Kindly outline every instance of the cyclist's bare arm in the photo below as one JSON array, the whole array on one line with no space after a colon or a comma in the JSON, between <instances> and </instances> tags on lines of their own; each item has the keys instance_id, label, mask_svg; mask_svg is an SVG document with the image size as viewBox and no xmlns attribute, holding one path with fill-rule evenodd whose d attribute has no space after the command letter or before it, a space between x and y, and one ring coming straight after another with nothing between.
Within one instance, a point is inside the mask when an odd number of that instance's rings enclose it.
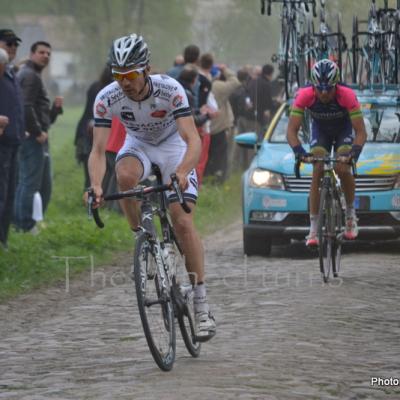
<instances>
[{"instance_id":1,"label":"cyclist's bare arm","mask_svg":"<svg viewBox=\"0 0 400 400\"><path fill-rule=\"evenodd\" d=\"M93 144L91 152L89 156L88 164L91 186L95 192L96 196L96 203L100 203L102 194L102 189L101 185L105 174L106 166L106 158L105 154L106 146L111 129L103 127L95 127L93 134Z\"/></svg>"},{"instance_id":2,"label":"cyclist's bare arm","mask_svg":"<svg viewBox=\"0 0 400 400\"><path fill-rule=\"evenodd\" d=\"M178 118L176 122L179 132L182 138L187 144L187 149L184 157L181 163L177 168L176 173L182 190L186 189L188 184L187 180L187 176L192 169L196 167L199 161L201 152L201 142L200 137L195 126L194 121L192 116L188 116L186 117Z\"/></svg>"},{"instance_id":3,"label":"cyclist's bare arm","mask_svg":"<svg viewBox=\"0 0 400 400\"><path fill-rule=\"evenodd\" d=\"M353 129L355 133L355 137L353 143L355 145L363 146L367 138L366 128L365 127L364 120L361 116L360 118L355 118L351 120Z\"/></svg>"},{"instance_id":4,"label":"cyclist's bare arm","mask_svg":"<svg viewBox=\"0 0 400 400\"><path fill-rule=\"evenodd\" d=\"M296 116L292 115L289 119L287 131L287 139L289 144L292 148L301 145L301 143L298 137L298 133L302 124L303 117L301 116Z\"/></svg>"}]
</instances>

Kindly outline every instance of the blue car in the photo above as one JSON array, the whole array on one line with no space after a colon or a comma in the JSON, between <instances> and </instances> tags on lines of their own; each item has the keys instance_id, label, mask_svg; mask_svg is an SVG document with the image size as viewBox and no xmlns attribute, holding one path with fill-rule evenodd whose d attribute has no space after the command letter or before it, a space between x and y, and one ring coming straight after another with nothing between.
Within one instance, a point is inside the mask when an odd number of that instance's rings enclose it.
<instances>
[{"instance_id":1,"label":"blue car","mask_svg":"<svg viewBox=\"0 0 400 400\"><path fill-rule=\"evenodd\" d=\"M286 244L292 239L303 240L308 233L309 227L309 192L311 181L312 165L302 164L301 179L297 179L294 174L295 158L286 138L286 133L289 114L289 103L281 105L270 124L263 140L260 144L255 133L245 133L236 136L235 140L240 146L258 149L248 170L244 173L242 181L243 198L243 235L244 253L248 255L269 255L273 244ZM376 92L358 91L357 95L362 107L368 138L357 164L356 189L355 205L359 221L359 239L376 240L394 239L400 237L400 99L397 92L385 92L377 96ZM306 114L304 126L299 135L305 149L309 151L309 122Z\"/></svg>"}]
</instances>

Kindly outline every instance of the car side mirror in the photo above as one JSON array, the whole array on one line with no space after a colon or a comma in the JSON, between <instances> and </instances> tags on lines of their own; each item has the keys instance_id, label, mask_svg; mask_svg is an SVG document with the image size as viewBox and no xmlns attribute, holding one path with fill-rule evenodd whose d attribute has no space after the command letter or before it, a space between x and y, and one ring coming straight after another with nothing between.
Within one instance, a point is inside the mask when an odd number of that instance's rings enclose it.
<instances>
[{"instance_id":1,"label":"car side mirror","mask_svg":"<svg viewBox=\"0 0 400 400\"><path fill-rule=\"evenodd\" d=\"M250 132L246 133L238 134L234 139L237 144L241 147L248 148L253 148L257 150L261 147L261 144L262 143L258 142L258 135L253 132Z\"/></svg>"}]
</instances>

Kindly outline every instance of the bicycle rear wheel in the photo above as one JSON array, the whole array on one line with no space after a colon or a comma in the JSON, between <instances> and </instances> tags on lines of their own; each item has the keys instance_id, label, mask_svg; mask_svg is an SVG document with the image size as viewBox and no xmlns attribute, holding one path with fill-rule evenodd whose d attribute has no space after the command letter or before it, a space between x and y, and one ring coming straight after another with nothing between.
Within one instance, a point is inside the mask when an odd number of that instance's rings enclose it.
<instances>
[{"instance_id":1,"label":"bicycle rear wheel","mask_svg":"<svg viewBox=\"0 0 400 400\"><path fill-rule=\"evenodd\" d=\"M318 228L319 248L319 254L320 272L325 283L328 282L333 261L334 243L334 226L332 205L332 199L329 194L327 189L323 188L321 192L319 212L319 224Z\"/></svg>"},{"instance_id":2,"label":"bicycle rear wheel","mask_svg":"<svg viewBox=\"0 0 400 400\"><path fill-rule=\"evenodd\" d=\"M174 257L173 266L176 272L182 274L182 276L174 276L172 279L172 292L174 300L175 310L175 316L177 317L182 337L188 351L193 357L197 357L200 355L201 345L196 339L195 329L194 308L194 295L191 284L188 280L186 270L184 259L174 239L172 245L169 249L170 258Z\"/></svg>"},{"instance_id":3,"label":"bicycle rear wheel","mask_svg":"<svg viewBox=\"0 0 400 400\"><path fill-rule=\"evenodd\" d=\"M173 309L170 296L170 290L168 278L158 270L155 252L160 250L148 241L148 236L144 233L137 238L134 257L134 272L136 292L140 315L145 336L152 355L159 368L164 371L168 371L172 369L175 358L176 344L175 326Z\"/></svg>"}]
</instances>

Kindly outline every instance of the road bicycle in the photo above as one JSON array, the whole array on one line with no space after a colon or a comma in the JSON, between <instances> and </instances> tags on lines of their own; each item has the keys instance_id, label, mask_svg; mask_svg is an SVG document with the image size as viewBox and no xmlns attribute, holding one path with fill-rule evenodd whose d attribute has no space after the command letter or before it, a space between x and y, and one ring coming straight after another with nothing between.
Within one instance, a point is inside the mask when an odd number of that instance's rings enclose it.
<instances>
[{"instance_id":1,"label":"road bicycle","mask_svg":"<svg viewBox=\"0 0 400 400\"><path fill-rule=\"evenodd\" d=\"M325 0L320 0L319 27L318 32L315 31L313 20L308 21L307 33L305 36L305 51L307 67L307 76L310 81L311 70L315 62L324 59L330 59L335 61L339 67L341 76L340 79L342 82L342 63L343 55L347 50L347 45L346 38L342 31L339 15L337 16L336 27L336 32L333 32L326 19L325 4Z\"/></svg>"},{"instance_id":2,"label":"road bicycle","mask_svg":"<svg viewBox=\"0 0 400 400\"><path fill-rule=\"evenodd\" d=\"M171 185L162 184L162 177L159 168L153 164L153 170L156 180L156 186L139 186L130 190L104 196L104 200L115 200L129 197L141 201L141 229L136 238L133 267L133 279L135 283L137 302L144 332L148 345L154 360L161 370L168 371L172 369L175 360L176 350L176 338L175 319L177 319L184 343L189 353L194 357L198 357L201 349L201 344L195 334L194 303L194 295L192 285L188 280L185 270L184 255L175 235L168 211L166 191L174 190L184 211L190 214L190 209L184 200L175 174L171 174ZM104 227L98 212L98 208L92 209L93 193L89 192L89 211L100 228Z\"/></svg>"},{"instance_id":3,"label":"road bicycle","mask_svg":"<svg viewBox=\"0 0 400 400\"><path fill-rule=\"evenodd\" d=\"M371 88L378 84L385 88L386 84L398 84L398 77L400 37L400 23L399 21L400 5L398 1L397 5L397 9L390 9L386 1L384 8L377 9L375 0L372 0L367 21L359 21L357 16L353 16L352 50L353 66L352 70L353 76L353 83L363 83L364 77L364 69L365 67L366 82ZM360 23L366 23L366 30L360 30ZM360 45L360 37L364 39Z\"/></svg>"},{"instance_id":4,"label":"road bicycle","mask_svg":"<svg viewBox=\"0 0 400 400\"><path fill-rule=\"evenodd\" d=\"M285 90L286 98L289 99L297 88L305 83L305 63L303 43L303 38L305 31L306 21L310 10L309 6L312 5L313 14L316 15L316 5L315 0L267 0L267 14L271 16L271 7L272 3L278 3L282 4L281 12L280 16L281 20L281 30L279 42L278 53L271 60L278 63L281 76L283 76L285 83ZM265 1L261 0L261 13L265 14Z\"/></svg>"},{"instance_id":5,"label":"road bicycle","mask_svg":"<svg viewBox=\"0 0 400 400\"><path fill-rule=\"evenodd\" d=\"M320 198L318 218L318 248L320 271L324 282L327 283L332 269L333 277L338 277L341 266L342 244L344 240L344 197L338 177L334 169L335 163L345 163L339 158L329 156L319 157L311 155L304 159L298 158L295 164L295 174L297 179L301 179L300 170L301 163L314 163L321 162L324 166L323 176L320 188ZM351 162L353 175L356 175L355 163Z\"/></svg>"}]
</instances>

